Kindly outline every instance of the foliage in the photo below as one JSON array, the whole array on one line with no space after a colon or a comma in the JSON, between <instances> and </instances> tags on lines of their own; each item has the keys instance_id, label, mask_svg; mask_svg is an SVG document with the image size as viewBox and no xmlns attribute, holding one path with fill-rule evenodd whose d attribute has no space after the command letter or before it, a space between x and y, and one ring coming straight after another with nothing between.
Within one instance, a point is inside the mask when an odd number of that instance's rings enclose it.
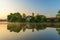
<instances>
[{"instance_id":1,"label":"foliage","mask_svg":"<svg viewBox=\"0 0 60 40\"><path fill-rule=\"evenodd\" d=\"M35 17L32 17L30 20L30 22L35 22Z\"/></svg>"},{"instance_id":2,"label":"foliage","mask_svg":"<svg viewBox=\"0 0 60 40\"><path fill-rule=\"evenodd\" d=\"M40 15L36 15L35 18L35 22L41 22L41 16Z\"/></svg>"},{"instance_id":3,"label":"foliage","mask_svg":"<svg viewBox=\"0 0 60 40\"><path fill-rule=\"evenodd\" d=\"M22 18L22 22L26 22L26 15L27 14L23 13Z\"/></svg>"},{"instance_id":4,"label":"foliage","mask_svg":"<svg viewBox=\"0 0 60 40\"><path fill-rule=\"evenodd\" d=\"M36 21L37 22L47 22L47 20L45 16L43 15L36 15L36 19L35 17Z\"/></svg>"},{"instance_id":5,"label":"foliage","mask_svg":"<svg viewBox=\"0 0 60 40\"><path fill-rule=\"evenodd\" d=\"M47 22L47 20L45 16L42 16L41 18L41 22Z\"/></svg>"},{"instance_id":6,"label":"foliage","mask_svg":"<svg viewBox=\"0 0 60 40\"><path fill-rule=\"evenodd\" d=\"M56 17L59 16L60 16L60 9L57 13Z\"/></svg>"},{"instance_id":7,"label":"foliage","mask_svg":"<svg viewBox=\"0 0 60 40\"><path fill-rule=\"evenodd\" d=\"M56 15L56 16L58 19L59 17L58 22L60 22L60 10L59 10Z\"/></svg>"},{"instance_id":8,"label":"foliage","mask_svg":"<svg viewBox=\"0 0 60 40\"><path fill-rule=\"evenodd\" d=\"M11 22L26 22L26 18L28 17L29 19L28 15L27 17L25 13L22 14L24 15L22 15L18 12L16 13L9 13L11 14L7 16L8 21ZM38 22L36 23L41 22L46 22L46 17L43 15L39 15L38 13L35 17L34 15L34 13L32 17L31 15L31 18L29 22Z\"/></svg>"},{"instance_id":9,"label":"foliage","mask_svg":"<svg viewBox=\"0 0 60 40\"><path fill-rule=\"evenodd\" d=\"M21 22L22 21L22 17L20 13L17 12L17 13L12 14L14 13L10 13L10 15L8 15L7 19L9 20L7 21L14 22Z\"/></svg>"}]
</instances>

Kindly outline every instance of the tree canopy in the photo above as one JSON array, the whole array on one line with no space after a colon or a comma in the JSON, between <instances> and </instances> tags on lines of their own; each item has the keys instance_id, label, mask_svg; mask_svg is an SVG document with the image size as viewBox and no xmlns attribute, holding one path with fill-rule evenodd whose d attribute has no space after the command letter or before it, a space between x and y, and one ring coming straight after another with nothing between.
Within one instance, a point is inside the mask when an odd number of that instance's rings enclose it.
<instances>
[{"instance_id":1,"label":"tree canopy","mask_svg":"<svg viewBox=\"0 0 60 40\"><path fill-rule=\"evenodd\" d=\"M60 10L59 10L56 15L57 16L55 17L60 16Z\"/></svg>"},{"instance_id":2,"label":"tree canopy","mask_svg":"<svg viewBox=\"0 0 60 40\"><path fill-rule=\"evenodd\" d=\"M7 16L8 21L11 22L27 22L27 17L30 18L27 16L26 15L24 12L22 16L19 12L16 13L9 13L11 14ZM29 22L45 22L46 21L46 17L43 15L39 15L38 13L35 17L33 13Z\"/></svg>"}]
</instances>

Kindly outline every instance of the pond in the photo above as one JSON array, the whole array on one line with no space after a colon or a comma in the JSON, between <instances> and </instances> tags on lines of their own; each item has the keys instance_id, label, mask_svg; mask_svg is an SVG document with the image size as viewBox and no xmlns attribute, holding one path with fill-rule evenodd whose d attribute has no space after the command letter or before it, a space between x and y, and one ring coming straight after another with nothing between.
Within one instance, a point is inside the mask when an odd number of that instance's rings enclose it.
<instances>
[{"instance_id":1,"label":"pond","mask_svg":"<svg viewBox=\"0 0 60 40\"><path fill-rule=\"evenodd\" d=\"M59 29L60 26L55 26L55 27L52 25L53 26L49 25L48 28L46 24L33 24L25 23L27 24L15 23L0 23L0 40L60 40L60 27Z\"/></svg>"}]
</instances>

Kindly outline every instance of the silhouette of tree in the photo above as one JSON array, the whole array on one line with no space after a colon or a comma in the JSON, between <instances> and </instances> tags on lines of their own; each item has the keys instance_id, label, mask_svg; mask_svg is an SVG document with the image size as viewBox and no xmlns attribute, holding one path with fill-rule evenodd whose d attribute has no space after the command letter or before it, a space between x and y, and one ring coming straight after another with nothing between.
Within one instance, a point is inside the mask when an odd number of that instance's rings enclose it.
<instances>
[{"instance_id":1,"label":"silhouette of tree","mask_svg":"<svg viewBox=\"0 0 60 40\"><path fill-rule=\"evenodd\" d=\"M41 22L41 17L38 13L35 17L35 21L37 22Z\"/></svg>"},{"instance_id":2,"label":"silhouette of tree","mask_svg":"<svg viewBox=\"0 0 60 40\"><path fill-rule=\"evenodd\" d=\"M27 14L23 13L22 18L22 22L26 22L26 15Z\"/></svg>"},{"instance_id":3,"label":"silhouette of tree","mask_svg":"<svg viewBox=\"0 0 60 40\"><path fill-rule=\"evenodd\" d=\"M8 21L13 22L17 22L15 21L20 22L22 21L22 15L18 12L16 13L9 13L11 14L7 16Z\"/></svg>"},{"instance_id":4,"label":"silhouette of tree","mask_svg":"<svg viewBox=\"0 0 60 40\"><path fill-rule=\"evenodd\" d=\"M56 17L58 17L59 19L60 15L60 10L59 10L56 15Z\"/></svg>"}]
</instances>

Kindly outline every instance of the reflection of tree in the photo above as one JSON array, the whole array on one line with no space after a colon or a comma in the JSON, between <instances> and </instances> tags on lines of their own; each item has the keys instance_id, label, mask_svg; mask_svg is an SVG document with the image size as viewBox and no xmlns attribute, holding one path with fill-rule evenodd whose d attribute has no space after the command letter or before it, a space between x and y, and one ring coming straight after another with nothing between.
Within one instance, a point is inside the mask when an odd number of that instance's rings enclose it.
<instances>
[{"instance_id":1,"label":"reflection of tree","mask_svg":"<svg viewBox=\"0 0 60 40\"><path fill-rule=\"evenodd\" d=\"M60 28L58 28L56 29L59 35L60 35Z\"/></svg>"},{"instance_id":2,"label":"reflection of tree","mask_svg":"<svg viewBox=\"0 0 60 40\"><path fill-rule=\"evenodd\" d=\"M7 27L8 25L7 29L11 31L10 32L14 31L15 32L20 32L22 28L21 25L17 24L8 24Z\"/></svg>"},{"instance_id":3,"label":"reflection of tree","mask_svg":"<svg viewBox=\"0 0 60 40\"><path fill-rule=\"evenodd\" d=\"M39 25L41 24L36 24L36 27L35 28L37 31L42 30L46 28L46 24L43 24Z\"/></svg>"},{"instance_id":4,"label":"reflection of tree","mask_svg":"<svg viewBox=\"0 0 60 40\"><path fill-rule=\"evenodd\" d=\"M27 28L28 29L32 29L32 31L33 33L35 28L37 31L42 30L46 28L46 25L44 24L19 24L15 23L13 24L9 24L7 25L7 29L11 31L10 32L14 31L15 32L20 32L22 29L24 33L25 32Z\"/></svg>"},{"instance_id":5,"label":"reflection of tree","mask_svg":"<svg viewBox=\"0 0 60 40\"><path fill-rule=\"evenodd\" d=\"M26 26L25 25L27 24L22 24L22 26L21 26L24 33L26 30ZM20 25L21 25L21 24L20 23Z\"/></svg>"}]
</instances>

